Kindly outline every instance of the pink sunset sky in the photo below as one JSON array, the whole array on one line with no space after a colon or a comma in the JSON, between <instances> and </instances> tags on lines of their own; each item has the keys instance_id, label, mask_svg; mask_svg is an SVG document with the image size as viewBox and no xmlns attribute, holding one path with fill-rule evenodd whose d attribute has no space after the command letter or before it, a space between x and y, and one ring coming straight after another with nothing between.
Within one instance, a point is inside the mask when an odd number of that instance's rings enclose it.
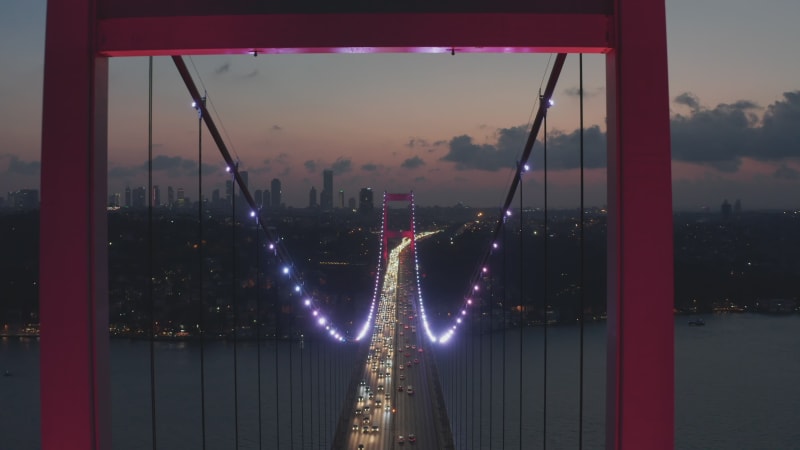
<instances>
[{"instance_id":1,"label":"pink sunset sky","mask_svg":"<svg viewBox=\"0 0 800 450\"><path fill-rule=\"evenodd\" d=\"M307 206L309 188L322 189L322 170L334 169L334 188L354 198L361 187L393 191L415 190L418 204L499 206L528 132L541 81L548 75L548 54L461 54L429 55L393 54L365 55L237 55L186 58L196 83L204 85L229 145L249 175L250 190L267 189L272 178L281 179L284 203L296 207ZM800 1L773 0L757 3L740 0L667 0L672 125L674 201L676 209L718 208L722 201L740 199L745 209L800 207L800 29ZM0 17L0 175L0 192L38 187L39 175L45 0L8 0ZM148 58L121 58L110 61L109 185L111 193L146 184ZM198 121L187 92L169 57L154 58L154 184L185 188L190 197L196 195ZM568 56L548 119L549 202L556 207L578 206L578 56ZM601 206L605 201L605 88L603 55L585 55L584 66L587 204ZM223 187L225 177L221 158L206 133L204 137L205 191ZM524 183L526 204L542 205L541 144L534 149L534 172Z\"/></svg>"}]
</instances>

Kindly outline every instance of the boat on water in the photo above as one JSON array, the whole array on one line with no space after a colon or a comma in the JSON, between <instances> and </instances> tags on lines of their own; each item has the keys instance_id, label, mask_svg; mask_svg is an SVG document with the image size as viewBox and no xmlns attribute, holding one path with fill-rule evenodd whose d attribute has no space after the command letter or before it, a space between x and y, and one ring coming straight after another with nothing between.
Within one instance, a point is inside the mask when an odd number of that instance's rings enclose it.
<instances>
[{"instance_id":1,"label":"boat on water","mask_svg":"<svg viewBox=\"0 0 800 450\"><path fill-rule=\"evenodd\" d=\"M688 325L691 326L703 326L705 325L705 321L701 318L697 318L689 320Z\"/></svg>"}]
</instances>

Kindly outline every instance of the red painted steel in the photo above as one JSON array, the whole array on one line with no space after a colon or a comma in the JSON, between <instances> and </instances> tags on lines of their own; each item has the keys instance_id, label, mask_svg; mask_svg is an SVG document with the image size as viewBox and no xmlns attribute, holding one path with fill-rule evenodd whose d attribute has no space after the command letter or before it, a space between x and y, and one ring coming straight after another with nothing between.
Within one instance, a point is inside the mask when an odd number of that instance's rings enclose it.
<instances>
[{"instance_id":1,"label":"red painted steel","mask_svg":"<svg viewBox=\"0 0 800 450\"><path fill-rule=\"evenodd\" d=\"M107 89L108 60L97 55L91 32L94 28L92 1L48 1L45 52L41 181L42 199L40 221L40 322L41 445L43 450L110 450L110 379L109 375L107 222L105 209L107 188Z\"/></svg>"},{"instance_id":2,"label":"red painted steel","mask_svg":"<svg viewBox=\"0 0 800 450\"><path fill-rule=\"evenodd\" d=\"M411 250L414 251L415 242L414 231L414 217L410 215L410 222L408 230L389 230L389 218L388 211L390 202L409 202L413 205L413 193L384 193L383 206L383 214L384 220L382 234L383 261L388 261L389 254L388 243L389 239L406 237L412 241Z\"/></svg>"},{"instance_id":3,"label":"red painted steel","mask_svg":"<svg viewBox=\"0 0 800 450\"><path fill-rule=\"evenodd\" d=\"M95 19L95 0L48 1L43 118L40 302L42 328L41 351L42 449L110 449L108 374L106 221L104 211L106 184L107 61L99 55L116 56L228 53L357 52L561 52L608 52L607 73L609 136L609 300L607 449L672 449L674 440L673 287L673 266L667 70L664 0L615 0L613 14L519 14L449 13L277 15L223 15Z\"/></svg>"},{"instance_id":4,"label":"red painted steel","mask_svg":"<svg viewBox=\"0 0 800 450\"><path fill-rule=\"evenodd\" d=\"M609 49L610 16L599 14L340 14L313 15L284 14L249 16L196 16L104 19L99 23L98 44L101 52L108 56L228 54L243 54L257 49L259 54L278 53L370 53L391 52L430 53L471 52L601 53Z\"/></svg>"},{"instance_id":5,"label":"red painted steel","mask_svg":"<svg viewBox=\"0 0 800 450\"><path fill-rule=\"evenodd\" d=\"M300 1L258 0L136 0L101 0L100 14L102 18L125 17L187 16L282 14L290 13L299 14L334 14L350 13L354 14L383 13L393 14L466 13L475 13L488 14L494 13L577 14L611 14L614 0L414 0L386 0L369 2L361 0L304 0Z\"/></svg>"},{"instance_id":6,"label":"red painted steel","mask_svg":"<svg viewBox=\"0 0 800 450\"><path fill-rule=\"evenodd\" d=\"M664 0L618 0L615 18L615 49L607 55L608 155L608 294L607 449L627 449L672 450L674 446L674 402L673 237L667 56Z\"/></svg>"}]
</instances>

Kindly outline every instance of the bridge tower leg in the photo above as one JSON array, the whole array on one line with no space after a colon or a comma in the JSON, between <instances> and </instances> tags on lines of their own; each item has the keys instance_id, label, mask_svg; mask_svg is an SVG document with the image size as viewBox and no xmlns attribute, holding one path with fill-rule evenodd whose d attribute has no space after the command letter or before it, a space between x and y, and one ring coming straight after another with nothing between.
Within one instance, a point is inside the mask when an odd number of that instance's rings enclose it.
<instances>
[{"instance_id":1,"label":"bridge tower leg","mask_svg":"<svg viewBox=\"0 0 800 450\"><path fill-rule=\"evenodd\" d=\"M674 448L674 400L673 235L667 54L666 44L665 5L664 0L616 0L612 30L614 46L606 56L608 137L608 311L606 448L610 450L631 450L635 449L670 450Z\"/></svg>"},{"instance_id":2,"label":"bridge tower leg","mask_svg":"<svg viewBox=\"0 0 800 450\"><path fill-rule=\"evenodd\" d=\"M98 55L95 39L97 24L97 2L86 0L71 1L50 1L47 6L41 150L41 200L39 262L40 296L40 325L41 449L48 450L69 448L76 449L107 450L111 449L108 302L108 248L106 211L107 177L108 58Z\"/></svg>"}]
</instances>

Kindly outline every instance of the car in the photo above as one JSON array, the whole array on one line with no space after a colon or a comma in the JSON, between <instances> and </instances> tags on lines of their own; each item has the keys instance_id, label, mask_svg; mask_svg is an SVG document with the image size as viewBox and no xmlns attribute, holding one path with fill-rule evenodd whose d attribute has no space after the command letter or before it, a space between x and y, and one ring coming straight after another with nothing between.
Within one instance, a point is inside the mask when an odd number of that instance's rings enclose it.
<instances>
[{"instance_id":1,"label":"car","mask_svg":"<svg viewBox=\"0 0 800 450\"><path fill-rule=\"evenodd\" d=\"M414 391L413 387L412 385L408 385L406 389L406 391L409 395L413 395Z\"/></svg>"},{"instance_id":2,"label":"car","mask_svg":"<svg viewBox=\"0 0 800 450\"><path fill-rule=\"evenodd\" d=\"M378 385L377 387L377 391L383 391L384 389L384 385Z\"/></svg>"},{"instance_id":3,"label":"car","mask_svg":"<svg viewBox=\"0 0 800 450\"><path fill-rule=\"evenodd\" d=\"M404 387L401 385L402 386L398 386L398 392L402 392L404 391ZM358 412L356 413L359 414ZM358 411L360 410L356 410Z\"/></svg>"},{"instance_id":4,"label":"car","mask_svg":"<svg viewBox=\"0 0 800 450\"><path fill-rule=\"evenodd\" d=\"M404 374L400 374L399 379L401 380L405 380L405 376Z\"/></svg>"},{"instance_id":5,"label":"car","mask_svg":"<svg viewBox=\"0 0 800 450\"><path fill-rule=\"evenodd\" d=\"M375 433L379 431L379 426L377 425L372 425L371 430L374 434Z\"/></svg>"},{"instance_id":6,"label":"car","mask_svg":"<svg viewBox=\"0 0 800 450\"><path fill-rule=\"evenodd\" d=\"M366 381L362 379L360 382L360 384L361 386L365 386L366 385Z\"/></svg>"},{"instance_id":7,"label":"car","mask_svg":"<svg viewBox=\"0 0 800 450\"><path fill-rule=\"evenodd\" d=\"M363 424L369 424L370 422L370 418L368 417L364 417L362 421Z\"/></svg>"},{"instance_id":8,"label":"car","mask_svg":"<svg viewBox=\"0 0 800 450\"><path fill-rule=\"evenodd\" d=\"M365 425L364 425L362 429L362 433L368 433L370 429L369 426Z\"/></svg>"},{"instance_id":9,"label":"car","mask_svg":"<svg viewBox=\"0 0 800 450\"><path fill-rule=\"evenodd\" d=\"M375 403L376 408L380 408L382 405L382 401L380 400L376 400Z\"/></svg>"},{"instance_id":10,"label":"car","mask_svg":"<svg viewBox=\"0 0 800 450\"><path fill-rule=\"evenodd\" d=\"M357 448L359 449L357 450L362 450L364 449L364 445L363 444L359 444Z\"/></svg>"},{"instance_id":11,"label":"car","mask_svg":"<svg viewBox=\"0 0 800 450\"><path fill-rule=\"evenodd\" d=\"M358 402L360 403L364 401L364 397L362 396L358 396Z\"/></svg>"},{"instance_id":12,"label":"car","mask_svg":"<svg viewBox=\"0 0 800 450\"><path fill-rule=\"evenodd\" d=\"M421 353L423 352L423 348L421 346L419 349L418 347L418 352Z\"/></svg>"},{"instance_id":13,"label":"car","mask_svg":"<svg viewBox=\"0 0 800 450\"><path fill-rule=\"evenodd\" d=\"M359 430L359 426L358 424L354 424L352 427L353 432L354 431L358 431Z\"/></svg>"},{"instance_id":14,"label":"car","mask_svg":"<svg viewBox=\"0 0 800 450\"><path fill-rule=\"evenodd\" d=\"M416 438L415 434L412 433L408 435L408 441L413 443L416 442Z\"/></svg>"},{"instance_id":15,"label":"car","mask_svg":"<svg viewBox=\"0 0 800 450\"><path fill-rule=\"evenodd\" d=\"M412 366L412 362L410 361L408 361L406 365L407 367L411 367Z\"/></svg>"},{"instance_id":16,"label":"car","mask_svg":"<svg viewBox=\"0 0 800 450\"><path fill-rule=\"evenodd\" d=\"M362 410L360 409L356 409L355 411L355 415L360 415L362 414Z\"/></svg>"},{"instance_id":17,"label":"car","mask_svg":"<svg viewBox=\"0 0 800 450\"><path fill-rule=\"evenodd\" d=\"M420 363L419 359L416 359L416 358L412 361L416 364L419 364Z\"/></svg>"},{"instance_id":18,"label":"car","mask_svg":"<svg viewBox=\"0 0 800 450\"><path fill-rule=\"evenodd\" d=\"M363 409L363 413L366 414L368 414L370 412L370 408L369 406L365 406Z\"/></svg>"},{"instance_id":19,"label":"car","mask_svg":"<svg viewBox=\"0 0 800 450\"><path fill-rule=\"evenodd\" d=\"M405 440L404 436L400 435L399 437L398 435L398 444L400 444L400 445L404 444Z\"/></svg>"}]
</instances>

